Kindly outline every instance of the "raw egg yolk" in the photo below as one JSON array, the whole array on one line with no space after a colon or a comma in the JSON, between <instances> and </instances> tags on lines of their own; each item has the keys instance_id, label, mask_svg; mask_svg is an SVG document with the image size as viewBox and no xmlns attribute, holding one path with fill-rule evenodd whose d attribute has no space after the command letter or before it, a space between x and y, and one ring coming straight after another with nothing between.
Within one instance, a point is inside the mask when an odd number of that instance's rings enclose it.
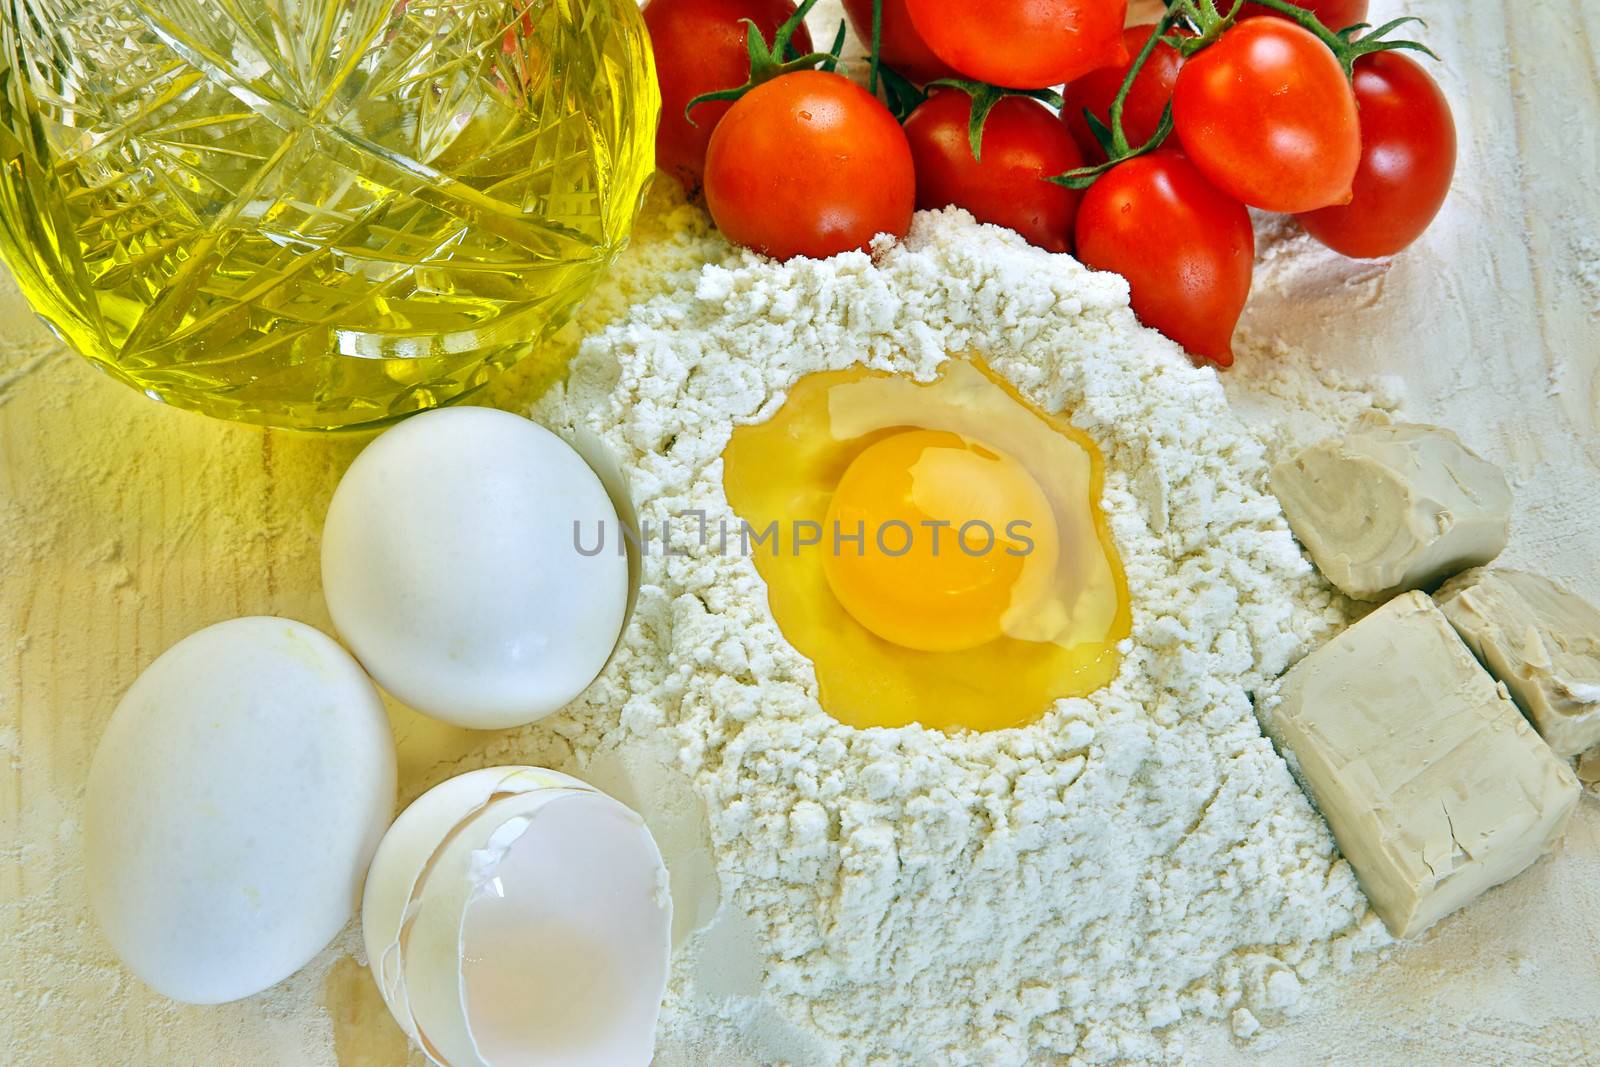
<instances>
[{"instance_id":1,"label":"raw egg yolk","mask_svg":"<svg viewBox=\"0 0 1600 1067\"><path fill-rule=\"evenodd\" d=\"M929 381L857 367L808 375L793 383L783 404L762 421L736 427L723 454L723 488L740 528L729 541L750 558L765 583L772 615L788 642L814 665L819 705L842 722L859 727L899 727L914 722L937 729L1002 729L1035 721L1061 699L1085 695L1113 681L1122 660L1120 644L1131 632L1130 599L1119 556L1102 509L1103 459L1093 441L1061 414L1043 411L980 362L954 357Z\"/></svg>"},{"instance_id":2,"label":"raw egg yolk","mask_svg":"<svg viewBox=\"0 0 1600 1067\"><path fill-rule=\"evenodd\" d=\"M927 652L948 652L978 647L1004 635L1007 623L1039 599L1042 583L1027 579L1053 567L1058 535L1049 500L1027 470L1016 459L952 432L908 429L878 441L855 457L835 489L825 522L830 549L822 554L824 572L835 597L856 620L880 638L906 648Z\"/></svg>"}]
</instances>

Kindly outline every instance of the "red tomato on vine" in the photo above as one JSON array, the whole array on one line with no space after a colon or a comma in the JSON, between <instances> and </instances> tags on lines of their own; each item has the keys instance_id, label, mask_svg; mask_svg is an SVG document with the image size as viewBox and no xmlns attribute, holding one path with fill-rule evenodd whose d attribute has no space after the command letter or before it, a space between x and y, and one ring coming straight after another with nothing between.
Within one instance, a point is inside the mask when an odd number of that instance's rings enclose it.
<instances>
[{"instance_id":1,"label":"red tomato on vine","mask_svg":"<svg viewBox=\"0 0 1600 1067\"><path fill-rule=\"evenodd\" d=\"M882 0L880 54L881 61L913 82L923 84L937 79L955 77L957 72L937 56L917 32L907 8L907 0ZM873 0L844 0L844 6L850 22L858 37L870 48L873 31Z\"/></svg>"},{"instance_id":2,"label":"red tomato on vine","mask_svg":"<svg viewBox=\"0 0 1600 1067\"><path fill-rule=\"evenodd\" d=\"M1359 57L1354 65L1354 89L1360 110L1362 153L1351 202L1298 216L1313 237L1338 252L1358 259L1394 254L1415 241L1435 218L1448 193L1456 164L1456 133L1449 105L1433 79L1416 62L1391 50Z\"/></svg>"},{"instance_id":3,"label":"red tomato on vine","mask_svg":"<svg viewBox=\"0 0 1600 1067\"><path fill-rule=\"evenodd\" d=\"M1108 126L1110 109L1133 62L1156 27L1152 25L1128 27L1124 32L1124 44L1129 57L1127 62L1097 69L1071 82L1065 89L1062 117L1078 146L1087 159L1098 162L1106 159L1106 153L1095 137L1084 115L1086 109ZM1123 126L1130 145L1144 145L1156 133L1184 60L1178 50L1162 42L1157 46L1136 77L1124 105Z\"/></svg>"},{"instance_id":4,"label":"red tomato on vine","mask_svg":"<svg viewBox=\"0 0 1600 1067\"><path fill-rule=\"evenodd\" d=\"M850 249L866 249L874 236L883 232L902 238L909 230L916 197L913 161L904 131L884 105L861 87L836 73L798 70L757 85L734 104L712 134L705 165L705 196L715 224L730 240L781 260L801 255L822 259Z\"/></svg>"},{"instance_id":5,"label":"red tomato on vine","mask_svg":"<svg viewBox=\"0 0 1600 1067\"><path fill-rule=\"evenodd\" d=\"M1127 61L1121 33L1126 19L1126 0L918 0L905 0L915 28L937 56L968 77L1007 88L1034 89L1063 84L1101 66Z\"/></svg>"},{"instance_id":6,"label":"red tomato on vine","mask_svg":"<svg viewBox=\"0 0 1600 1067\"><path fill-rule=\"evenodd\" d=\"M1141 321L1177 342L1193 355L1227 368L1233 361L1231 338L1250 291L1254 256L1254 235L1246 207L1213 187L1191 162L1176 151L1164 149L1123 161L1097 179L1084 196L1076 220L1077 257L1090 267L1122 274L1129 282L1132 308Z\"/></svg>"},{"instance_id":7,"label":"red tomato on vine","mask_svg":"<svg viewBox=\"0 0 1600 1067\"><path fill-rule=\"evenodd\" d=\"M1311 12L1328 28L1337 31L1352 25L1367 22L1370 0L1289 0L1296 5ZM1241 9L1240 18L1264 15L1283 18L1282 13L1258 4L1248 3Z\"/></svg>"},{"instance_id":8,"label":"red tomato on vine","mask_svg":"<svg viewBox=\"0 0 1600 1067\"><path fill-rule=\"evenodd\" d=\"M675 176L691 194L700 189L707 148L714 129L732 105L725 101L709 101L695 106L692 123L684 113L689 101L700 95L744 85L751 71L744 18L754 21L764 40L771 41L778 28L797 11L791 0L649 0L642 12L650 34L662 99L662 112L656 140L657 165ZM811 37L802 23L790 41L800 54L812 51Z\"/></svg>"},{"instance_id":9,"label":"red tomato on vine","mask_svg":"<svg viewBox=\"0 0 1600 1067\"><path fill-rule=\"evenodd\" d=\"M939 89L910 115L904 127L916 167L917 207L933 209L953 205L966 209L980 221L1010 227L1033 245L1055 252L1069 251L1080 192L1043 180L1083 165L1082 157L1055 114L1035 100L1019 96L1001 96L984 119L980 158L975 158L968 131L974 99L961 89Z\"/></svg>"},{"instance_id":10,"label":"red tomato on vine","mask_svg":"<svg viewBox=\"0 0 1600 1067\"><path fill-rule=\"evenodd\" d=\"M1173 99L1175 128L1186 155L1218 189L1250 206L1293 214L1349 201L1362 147L1355 96L1343 68L1327 44L1309 31L1283 18L1252 18L1228 28L1215 42L1189 58L1177 76Z\"/></svg>"}]
</instances>

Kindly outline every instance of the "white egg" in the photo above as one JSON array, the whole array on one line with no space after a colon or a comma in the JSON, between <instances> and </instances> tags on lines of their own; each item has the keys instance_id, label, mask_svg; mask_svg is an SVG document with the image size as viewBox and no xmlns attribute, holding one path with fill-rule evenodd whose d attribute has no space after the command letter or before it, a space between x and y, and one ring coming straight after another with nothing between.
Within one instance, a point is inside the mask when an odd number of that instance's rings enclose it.
<instances>
[{"instance_id":1,"label":"white egg","mask_svg":"<svg viewBox=\"0 0 1600 1067\"><path fill-rule=\"evenodd\" d=\"M220 623L189 636L159 656L129 688L105 729L89 771L86 811L86 859L91 905L109 942L131 971L160 993L190 1003L222 1003L266 990L310 961L349 922L367 867L393 810L396 786L395 751L380 696L354 660L335 641L303 623L256 616Z\"/></svg>"},{"instance_id":2,"label":"white egg","mask_svg":"<svg viewBox=\"0 0 1600 1067\"><path fill-rule=\"evenodd\" d=\"M373 860L361 909L366 950L383 998L402 1027L435 1063L456 1067L620 1067L650 1064L670 951L672 907L664 864L653 839L638 814L580 780L539 768L503 767L476 771L444 782L415 801L390 828Z\"/></svg>"},{"instance_id":3,"label":"white egg","mask_svg":"<svg viewBox=\"0 0 1600 1067\"><path fill-rule=\"evenodd\" d=\"M629 587L628 560L616 510L598 476L570 446L535 422L498 410L467 407L427 411L386 432L363 451L344 476L329 507L322 543L323 586L330 612L340 634L380 686L419 711L461 726L488 729L526 724L562 708L591 683L611 656L624 623Z\"/></svg>"}]
</instances>

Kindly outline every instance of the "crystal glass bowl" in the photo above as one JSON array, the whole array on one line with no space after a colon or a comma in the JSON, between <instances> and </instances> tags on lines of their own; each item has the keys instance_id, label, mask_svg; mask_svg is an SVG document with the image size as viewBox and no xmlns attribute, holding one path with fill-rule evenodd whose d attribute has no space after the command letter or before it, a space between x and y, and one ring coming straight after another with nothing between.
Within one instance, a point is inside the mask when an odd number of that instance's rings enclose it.
<instances>
[{"instance_id":1,"label":"crystal glass bowl","mask_svg":"<svg viewBox=\"0 0 1600 1067\"><path fill-rule=\"evenodd\" d=\"M0 8L0 253L39 315L85 357L154 398L223 418L329 430L377 423L460 398L526 355L566 321L625 243L653 165L653 137L659 106L649 44L634 0L7 0Z\"/></svg>"}]
</instances>

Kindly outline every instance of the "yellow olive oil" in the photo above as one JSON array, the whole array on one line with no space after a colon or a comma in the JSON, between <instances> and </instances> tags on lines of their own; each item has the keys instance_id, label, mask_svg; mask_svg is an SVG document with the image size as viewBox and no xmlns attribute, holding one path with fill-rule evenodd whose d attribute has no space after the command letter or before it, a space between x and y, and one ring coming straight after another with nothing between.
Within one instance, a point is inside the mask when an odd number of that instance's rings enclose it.
<instances>
[{"instance_id":1,"label":"yellow olive oil","mask_svg":"<svg viewBox=\"0 0 1600 1067\"><path fill-rule=\"evenodd\" d=\"M86 357L152 397L223 418L326 430L372 424L459 398L532 351L568 318L625 243L653 164L653 137L659 102L647 39L634 0L15 0L0 13L0 252L40 316Z\"/></svg>"}]
</instances>

